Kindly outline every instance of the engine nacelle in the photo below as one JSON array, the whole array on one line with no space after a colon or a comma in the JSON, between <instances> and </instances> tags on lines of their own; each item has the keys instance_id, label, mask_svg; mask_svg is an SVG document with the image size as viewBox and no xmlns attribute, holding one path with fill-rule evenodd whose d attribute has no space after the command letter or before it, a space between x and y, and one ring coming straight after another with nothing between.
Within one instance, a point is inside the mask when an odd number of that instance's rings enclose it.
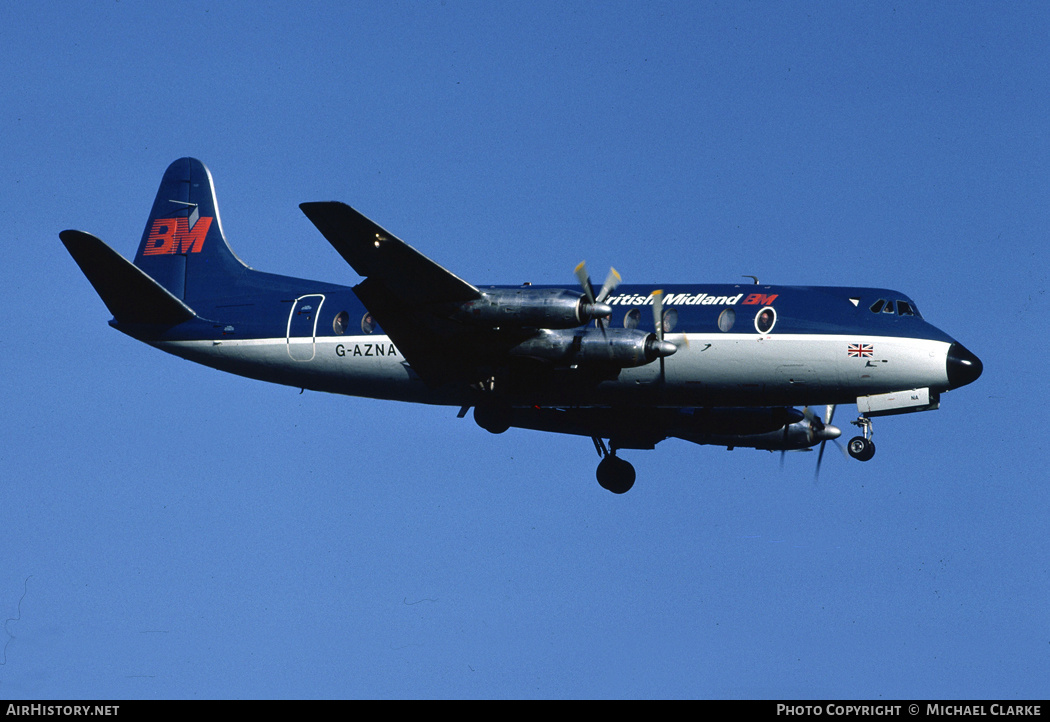
<instances>
[{"instance_id":1,"label":"engine nacelle","mask_svg":"<svg viewBox=\"0 0 1050 722\"><path fill-rule=\"evenodd\" d=\"M725 446L729 448L742 447L779 451L807 449L826 441L835 439L842 433L839 429L816 418L807 418L804 412L791 408L754 409L700 409L680 412L668 430L668 435L687 440L695 443Z\"/></svg>"},{"instance_id":2,"label":"engine nacelle","mask_svg":"<svg viewBox=\"0 0 1050 722\"><path fill-rule=\"evenodd\" d=\"M657 338L655 334L635 329L589 329L575 331L543 329L535 336L519 344L510 350L511 355L545 360L567 366L580 364L613 366L621 368L638 367L674 353L677 349L675 345Z\"/></svg>"},{"instance_id":3,"label":"engine nacelle","mask_svg":"<svg viewBox=\"0 0 1050 722\"><path fill-rule=\"evenodd\" d=\"M452 315L452 319L488 327L529 327L548 329L568 329L577 327L594 319L610 315L612 311L608 305L601 303L590 303L583 294L564 289L551 289L525 287L516 289L495 289L482 292L482 298L463 303Z\"/></svg>"}]
</instances>

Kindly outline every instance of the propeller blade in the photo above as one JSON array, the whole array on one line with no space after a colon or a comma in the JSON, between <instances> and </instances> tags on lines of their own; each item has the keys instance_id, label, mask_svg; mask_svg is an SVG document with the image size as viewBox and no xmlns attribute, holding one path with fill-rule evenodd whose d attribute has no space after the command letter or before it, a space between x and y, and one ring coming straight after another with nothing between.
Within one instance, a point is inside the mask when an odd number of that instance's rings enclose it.
<instances>
[{"instance_id":1,"label":"propeller blade","mask_svg":"<svg viewBox=\"0 0 1050 722\"><path fill-rule=\"evenodd\" d=\"M585 263L581 261L575 268L574 272L582 287L596 325L605 337L605 328L604 317L610 315L613 310L602 302L609 292L620 283L620 275L612 268L610 273L597 298L595 297L592 283L586 268Z\"/></svg>"},{"instance_id":2,"label":"propeller blade","mask_svg":"<svg viewBox=\"0 0 1050 722\"><path fill-rule=\"evenodd\" d=\"M832 442L839 450L843 457L843 458L848 460L849 458L848 452L845 446L836 439L833 439Z\"/></svg>"},{"instance_id":3,"label":"propeller blade","mask_svg":"<svg viewBox=\"0 0 1050 722\"><path fill-rule=\"evenodd\" d=\"M662 342L664 337L663 316L663 289L653 290L651 294L654 300L653 305L654 324L657 337Z\"/></svg>"},{"instance_id":4,"label":"propeller blade","mask_svg":"<svg viewBox=\"0 0 1050 722\"><path fill-rule=\"evenodd\" d=\"M825 414L822 421L818 420L822 425L820 429L822 439L818 456L815 472L814 481L818 480L822 461L826 444L829 439L833 440L836 445L838 445L837 438L841 433L836 427L832 426L832 422L836 408L836 405L826 405Z\"/></svg>"},{"instance_id":5,"label":"propeller blade","mask_svg":"<svg viewBox=\"0 0 1050 722\"><path fill-rule=\"evenodd\" d=\"M677 351L677 345L664 339L663 302L664 291L661 289L652 291L654 321L655 331L658 341L656 345L659 350L660 378L662 384L665 380L665 356L669 356Z\"/></svg>"},{"instance_id":6,"label":"propeller blade","mask_svg":"<svg viewBox=\"0 0 1050 722\"><path fill-rule=\"evenodd\" d=\"M783 470L786 453L786 448L789 435L789 430L790 424L786 422L783 429L783 447L780 451L780 469Z\"/></svg>"},{"instance_id":7,"label":"propeller blade","mask_svg":"<svg viewBox=\"0 0 1050 722\"><path fill-rule=\"evenodd\" d=\"M834 415L836 409L836 405L827 405L826 408L824 422L825 426L831 425Z\"/></svg>"},{"instance_id":8,"label":"propeller blade","mask_svg":"<svg viewBox=\"0 0 1050 722\"><path fill-rule=\"evenodd\" d=\"M620 283L622 279L620 275L614 268L610 268L610 271L595 301L601 304L608 296Z\"/></svg>"},{"instance_id":9,"label":"propeller blade","mask_svg":"<svg viewBox=\"0 0 1050 722\"><path fill-rule=\"evenodd\" d=\"M818 456L815 470L814 481L818 480L823 457L825 448L827 441L825 440L821 442Z\"/></svg>"},{"instance_id":10,"label":"propeller blade","mask_svg":"<svg viewBox=\"0 0 1050 722\"><path fill-rule=\"evenodd\" d=\"M574 270L575 274L581 285L589 303L594 304L596 301L590 279L586 269L585 262L581 261Z\"/></svg>"},{"instance_id":11,"label":"propeller blade","mask_svg":"<svg viewBox=\"0 0 1050 722\"><path fill-rule=\"evenodd\" d=\"M663 289L653 290L651 294L653 298L653 311L655 332L659 343L662 345L664 341L663 322L662 315L663 293ZM659 361L660 365L660 381L662 384L665 380L665 363L664 358L661 354Z\"/></svg>"}]
</instances>

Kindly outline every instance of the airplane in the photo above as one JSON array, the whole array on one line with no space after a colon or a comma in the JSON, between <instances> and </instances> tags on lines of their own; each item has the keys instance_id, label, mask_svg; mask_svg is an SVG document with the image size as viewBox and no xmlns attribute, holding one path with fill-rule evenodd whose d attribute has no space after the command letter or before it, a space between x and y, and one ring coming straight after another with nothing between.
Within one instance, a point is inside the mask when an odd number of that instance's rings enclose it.
<instances>
[{"instance_id":1,"label":"airplane","mask_svg":"<svg viewBox=\"0 0 1050 722\"><path fill-rule=\"evenodd\" d=\"M223 371L305 390L455 407L461 419L473 408L476 424L493 434L519 428L590 437L600 458L596 474L600 486L621 495L635 484L634 466L617 455L620 450L652 449L667 437L713 445L785 452L819 447L818 474L826 443L842 434L831 422L837 405L857 404L859 433L846 444L849 455L863 462L874 457L872 417L938 409L941 394L974 382L984 370L981 360L957 341L925 320L910 296L882 288L759 285L758 279L742 284L671 284L659 287L623 284L614 269L596 292L583 262L575 270L577 285L478 286L463 280L347 205L334 201L301 203L300 209L363 280L352 287L262 272L250 268L234 254L223 233L211 172L196 158L180 158L165 171L133 263L91 233L63 230L59 237L112 314L111 327L160 350Z\"/></svg>"}]
</instances>

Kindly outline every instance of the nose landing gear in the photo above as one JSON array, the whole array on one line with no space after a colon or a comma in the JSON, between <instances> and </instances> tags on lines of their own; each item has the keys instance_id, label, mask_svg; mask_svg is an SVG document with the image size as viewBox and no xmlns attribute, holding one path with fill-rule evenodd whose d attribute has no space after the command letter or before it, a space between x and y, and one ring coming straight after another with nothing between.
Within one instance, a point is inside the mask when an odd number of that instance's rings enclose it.
<instances>
[{"instance_id":1,"label":"nose landing gear","mask_svg":"<svg viewBox=\"0 0 1050 722\"><path fill-rule=\"evenodd\" d=\"M847 448L849 455L858 460L863 461L867 461L874 457L875 451L875 444L870 440L873 433L871 420L864 416L860 416L856 421L850 423L861 428L863 436L853 437L848 443Z\"/></svg>"}]
</instances>

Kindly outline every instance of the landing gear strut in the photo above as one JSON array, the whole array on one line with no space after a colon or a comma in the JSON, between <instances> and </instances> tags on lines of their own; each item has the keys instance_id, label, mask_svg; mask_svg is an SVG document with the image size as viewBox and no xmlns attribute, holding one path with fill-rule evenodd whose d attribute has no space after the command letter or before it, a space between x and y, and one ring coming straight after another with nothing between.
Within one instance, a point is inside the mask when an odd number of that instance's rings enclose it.
<instances>
[{"instance_id":1,"label":"landing gear strut","mask_svg":"<svg viewBox=\"0 0 1050 722\"><path fill-rule=\"evenodd\" d=\"M623 494L631 489L636 479L636 472L631 464L615 455L616 449L609 450L601 438L593 437L592 440L599 455L603 457L597 468L596 475L599 484L603 488L616 494Z\"/></svg>"},{"instance_id":2,"label":"landing gear strut","mask_svg":"<svg viewBox=\"0 0 1050 722\"><path fill-rule=\"evenodd\" d=\"M872 432L872 421L866 417L862 416L850 423L861 428L863 435L852 438L847 445L848 452L852 457L861 461L868 461L875 455L875 445L871 440Z\"/></svg>"}]
</instances>

